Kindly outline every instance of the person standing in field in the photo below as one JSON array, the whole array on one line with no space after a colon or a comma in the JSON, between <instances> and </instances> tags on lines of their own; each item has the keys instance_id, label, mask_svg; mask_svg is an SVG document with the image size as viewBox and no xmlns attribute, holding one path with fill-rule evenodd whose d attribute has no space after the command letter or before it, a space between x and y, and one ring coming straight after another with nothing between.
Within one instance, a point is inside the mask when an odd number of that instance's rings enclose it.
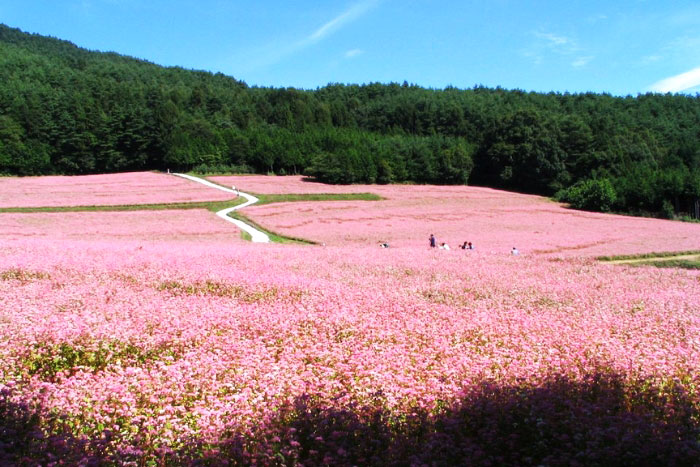
<instances>
[{"instance_id":1,"label":"person standing in field","mask_svg":"<svg viewBox=\"0 0 700 467\"><path fill-rule=\"evenodd\" d=\"M434 235L432 234L430 234L429 240L431 249L436 247L436 239Z\"/></svg>"}]
</instances>

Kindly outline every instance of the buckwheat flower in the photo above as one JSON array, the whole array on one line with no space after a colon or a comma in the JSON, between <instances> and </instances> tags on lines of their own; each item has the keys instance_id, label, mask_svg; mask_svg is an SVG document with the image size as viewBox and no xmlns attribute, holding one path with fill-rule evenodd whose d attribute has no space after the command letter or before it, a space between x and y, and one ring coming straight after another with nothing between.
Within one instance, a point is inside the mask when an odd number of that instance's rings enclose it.
<instances>
[{"instance_id":1,"label":"buckwheat flower","mask_svg":"<svg viewBox=\"0 0 700 467\"><path fill-rule=\"evenodd\" d=\"M141 464L160 462L156 443L180 454L218 447L229 456L238 442L247 447L239 463L263 463L280 450L342 440L355 433L355 422L382 420L416 420L428 415L449 424L454 410L511 403L522 409L533 398L539 402L529 426L551 427L555 416L599 409L575 390L557 403L537 400L538 394L552 395L551 381L567 381L573 388L604 383L604 375L617 375L621 400L644 401L641 394L660 398L653 409L673 420L699 407L696 370L700 365L698 272L603 265L586 255L608 248L635 248L647 243L667 247L683 235L688 245L698 225L634 230L644 222L619 220L634 232L602 243L591 223L608 235L607 217L580 218L541 198L467 187L380 187L390 208L356 202L268 207L255 212L259 221L339 242L322 248L311 245L251 245L239 239L226 240L205 212L175 211L151 218L147 213L61 213L56 216L4 214L0 217L0 369L2 397L35 411L47 436L83 433L87 444L109 428L113 431L103 450ZM466 212L476 232L499 228L498 216L484 216L490 209L533 228L537 223L572 218L571 225L540 233L527 229L518 233L523 254L516 260L498 251L499 238L481 242L474 255L433 255L401 221L392 229L400 240L380 255L364 246L361 238L383 230L386 220L423 218L447 232L463 231ZM315 415L315 410L349 416L350 420L303 439L306 429L293 430L288 421ZM324 459L355 458L351 445L333 446ZM496 413L476 418L489 434ZM292 187L310 183L281 178L281 185ZM681 403L672 399L675 390L689 400ZM627 431L612 422L611 433ZM365 219L356 223L358 209ZM442 213L431 220L428 212Z\"/></svg>"}]
</instances>

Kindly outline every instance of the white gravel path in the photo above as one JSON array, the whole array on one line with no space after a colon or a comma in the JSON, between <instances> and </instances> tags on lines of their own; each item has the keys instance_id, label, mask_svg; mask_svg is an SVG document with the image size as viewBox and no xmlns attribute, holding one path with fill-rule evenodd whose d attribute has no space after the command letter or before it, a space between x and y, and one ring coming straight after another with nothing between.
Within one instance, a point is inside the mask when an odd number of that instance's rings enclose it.
<instances>
[{"instance_id":1,"label":"white gravel path","mask_svg":"<svg viewBox=\"0 0 700 467\"><path fill-rule=\"evenodd\" d=\"M186 174L176 173L171 174L177 176L196 182L200 183L213 188L232 193L236 193L241 196L247 199L245 203L218 211L216 215L225 220L234 224L242 230L246 232L250 235L253 242L262 243L269 243L270 239L267 234L241 221L228 216L230 212L240 209L253 204L259 201L257 198L249 194L228 188L211 182L205 179Z\"/></svg>"}]
</instances>

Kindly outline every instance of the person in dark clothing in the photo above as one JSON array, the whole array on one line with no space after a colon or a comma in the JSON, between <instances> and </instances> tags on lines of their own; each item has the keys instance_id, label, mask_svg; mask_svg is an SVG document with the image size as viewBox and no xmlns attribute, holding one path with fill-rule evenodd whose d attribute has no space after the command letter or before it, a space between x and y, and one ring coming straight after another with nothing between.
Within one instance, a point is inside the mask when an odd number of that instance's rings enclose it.
<instances>
[{"instance_id":1,"label":"person in dark clothing","mask_svg":"<svg viewBox=\"0 0 700 467\"><path fill-rule=\"evenodd\" d=\"M435 248L436 246L436 239L434 235L432 233L429 238L431 248Z\"/></svg>"}]
</instances>

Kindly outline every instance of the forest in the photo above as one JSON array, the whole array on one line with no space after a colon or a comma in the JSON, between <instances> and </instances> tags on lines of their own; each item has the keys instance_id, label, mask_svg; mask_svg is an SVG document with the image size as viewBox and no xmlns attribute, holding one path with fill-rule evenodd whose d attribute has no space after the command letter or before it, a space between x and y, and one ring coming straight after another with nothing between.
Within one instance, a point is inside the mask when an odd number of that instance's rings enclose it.
<instances>
[{"instance_id":1,"label":"forest","mask_svg":"<svg viewBox=\"0 0 700 467\"><path fill-rule=\"evenodd\" d=\"M84 174L148 170L170 170L220 173L303 174L328 183L401 183L468 184L552 196L580 209L675 217L699 218L700 201L700 96L647 94L623 97L606 94L537 93L476 86L470 89L428 89L408 83L331 84L314 90L255 87L223 74L167 67L113 53L90 51L63 40L31 34L0 24L0 175Z\"/></svg>"}]
</instances>

